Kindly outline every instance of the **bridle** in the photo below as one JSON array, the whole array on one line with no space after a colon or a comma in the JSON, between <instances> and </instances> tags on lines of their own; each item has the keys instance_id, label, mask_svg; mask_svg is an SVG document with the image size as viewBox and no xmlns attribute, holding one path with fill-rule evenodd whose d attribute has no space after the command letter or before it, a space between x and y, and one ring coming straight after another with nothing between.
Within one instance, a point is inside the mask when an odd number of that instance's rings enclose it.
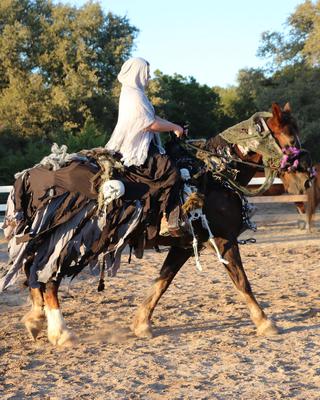
<instances>
[{"instance_id":1,"label":"bridle","mask_svg":"<svg viewBox=\"0 0 320 400\"><path fill-rule=\"evenodd\" d=\"M238 156L234 155L230 150L230 145L235 145L235 138L232 143L229 135L220 134L227 142L229 138L229 145L222 154L217 151L212 151L197 146L195 143L200 141L186 140L183 143L183 147L196 153L195 156L203 162L205 166L202 170L195 174L194 178L197 178L205 172L210 172L214 179L227 181L231 187L246 196L255 196L261 194L269 189L277 175L284 172L294 172L299 167L299 156L303 150L296 134L295 137L299 147L291 146L281 147L271 130L264 119L273 115L268 113L263 113L263 117L259 117L260 124L257 124L255 135L250 135L247 141L257 140L259 142L257 147L261 146L259 139L261 137L261 141L265 143L267 149L263 155L263 165L243 160ZM235 181L239 171L230 165L235 163L265 170L265 181L259 188L251 190ZM314 175L314 172L312 169L307 171L311 180ZM242 138L241 142L244 143L245 139Z\"/></svg>"}]
</instances>

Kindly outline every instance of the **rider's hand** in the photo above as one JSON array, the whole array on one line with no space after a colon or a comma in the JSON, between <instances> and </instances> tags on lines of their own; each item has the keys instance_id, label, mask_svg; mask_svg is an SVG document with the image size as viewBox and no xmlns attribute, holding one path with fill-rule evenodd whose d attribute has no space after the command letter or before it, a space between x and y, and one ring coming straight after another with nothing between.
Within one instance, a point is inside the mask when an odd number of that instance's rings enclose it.
<instances>
[{"instance_id":1,"label":"rider's hand","mask_svg":"<svg viewBox=\"0 0 320 400\"><path fill-rule=\"evenodd\" d=\"M185 133L183 128L181 126L177 125L176 124L176 128L173 131L175 135L179 138L181 138L184 134Z\"/></svg>"}]
</instances>

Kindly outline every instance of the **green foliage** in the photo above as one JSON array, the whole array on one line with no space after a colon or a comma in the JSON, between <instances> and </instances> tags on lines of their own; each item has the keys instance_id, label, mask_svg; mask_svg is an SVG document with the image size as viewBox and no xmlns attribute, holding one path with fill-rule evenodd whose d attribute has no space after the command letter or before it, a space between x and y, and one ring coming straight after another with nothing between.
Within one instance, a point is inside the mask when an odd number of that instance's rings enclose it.
<instances>
[{"instance_id":1,"label":"green foliage","mask_svg":"<svg viewBox=\"0 0 320 400\"><path fill-rule=\"evenodd\" d=\"M96 125L93 120L87 120L82 130L74 133L61 131L50 135L50 140L52 144L54 142L60 145L66 145L69 153L77 152L84 149L90 149L96 147L104 146L107 140L106 135L100 131Z\"/></svg>"},{"instance_id":2,"label":"green foliage","mask_svg":"<svg viewBox=\"0 0 320 400\"><path fill-rule=\"evenodd\" d=\"M44 139L40 139L33 137L22 137L19 135L14 135L10 132L4 133L0 136L0 185L8 185L14 183L14 174L27 168L31 167L37 163L45 156L50 155L50 149L53 143L63 144L67 145L69 154L84 149L88 149L104 145L107 139L104 133L102 133L92 120L87 120L84 126L80 131L75 133L71 132L59 131L50 134L48 138Z\"/></svg>"},{"instance_id":3,"label":"green foliage","mask_svg":"<svg viewBox=\"0 0 320 400\"><path fill-rule=\"evenodd\" d=\"M49 0L1 0L0 5L0 184L13 182L13 173L29 167L49 153L52 142L68 145L70 151L104 145L116 122L117 113L116 76L122 64L130 55L137 32L136 28L130 25L126 17L119 17L110 13L105 15L97 2L90 2L79 8L63 3L54 3Z\"/></svg>"},{"instance_id":4,"label":"green foliage","mask_svg":"<svg viewBox=\"0 0 320 400\"><path fill-rule=\"evenodd\" d=\"M254 113L259 110L259 106L257 103L257 99L261 85L265 85L267 81L262 71L257 69L243 69L239 71L237 79L239 85L224 90L222 93L222 101L224 105L224 111L235 124L250 117ZM270 103L267 108L268 110L270 107Z\"/></svg>"},{"instance_id":5,"label":"green foliage","mask_svg":"<svg viewBox=\"0 0 320 400\"><path fill-rule=\"evenodd\" d=\"M8 185L13 183L14 179L14 174L25 169L30 167L41 160L44 156L49 154L50 150L50 144L39 140L23 138L16 135L8 134L4 134L0 136L0 185Z\"/></svg>"},{"instance_id":6,"label":"green foliage","mask_svg":"<svg viewBox=\"0 0 320 400\"><path fill-rule=\"evenodd\" d=\"M115 121L116 100L113 94L113 87L117 72L124 61L130 54L137 29L131 26L125 17L119 17L112 14L105 15L98 3L89 2L80 8L61 3L55 4L48 0L2 0L0 4L0 126L10 129L13 133L28 137L46 135L58 129L77 131L82 128L86 120L91 116L103 129L111 131L110 123Z\"/></svg>"},{"instance_id":7,"label":"green foliage","mask_svg":"<svg viewBox=\"0 0 320 400\"><path fill-rule=\"evenodd\" d=\"M189 133L191 137L202 137L211 136L217 133L220 129L222 116L220 111L220 99L217 93L206 85L201 85L192 77L187 78L177 74L171 76L163 74L159 71L155 71L155 77L149 85L149 96L156 109L156 113L160 116L176 123L183 124L186 122L190 123Z\"/></svg>"},{"instance_id":8,"label":"green foliage","mask_svg":"<svg viewBox=\"0 0 320 400\"><path fill-rule=\"evenodd\" d=\"M237 86L231 86L224 88L217 86L213 88L215 92L219 95L220 101L220 124L219 133L225 129L235 124L242 119L238 119L236 113L234 109L234 104L238 101Z\"/></svg>"},{"instance_id":9,"label":"green foliage","mask_svg":"<svg viewBox=\"0 0 320 400\"><path fill-rule=\"evenodd\" d=\"M315 138L320 135L320 68L313 68L299 64L294 66L289 66L274 74L271 79L271 85L265 87L261 86L257 94L256 100L257 104L261 107L271 104L274 100L283 105L289 100L294 115L297 120L300 131L300 135L303 143L311 152L315 160L320 158L320 148L312 143L311 137Z\"/></svg>"},{"instance_id":10,"label":"green foliage","mask_svg":"<svg viewBox=\"0 0 320 400\"><path fill-rule=\"evenodd\" d=\"M294 12L287 20L287 29L284 33L274 32L264 32L262 35L262 43L258 51L258 55L272 61L269 65L271 71L277 70L289 65L295 65L299 63L306 64L310 66L319 66L320 60L320 0L313 2L309 0L305 0L302 4L298 5Z\"/></svg>"},{"instance_id":11,"label":"green foliage","mask_svg":"<svg viewBox=\"0 0 320 400\"><path fill-rule=\"evenodd\" d=\"M258 69L243 69L239 71L237 79L239 85L235 86L231 86L227 88L216 88L216 89L220 96L221 100L222 111L224 115L224 120L227 125L227 127L249 118L253 114L258 111L264 110L269 110L271 104L259 104L258 101L259 95L261 88L270 85L270 79L267 79L262 71Z\"/></svg>"},{"instance_id":12,"label":"green foliage","mask_svg":"<svg viewBox=\"0 0 320 400\"><path fill-rule=\"evenodd\" d=\"M262 43L257 54L269 60L265 73L268 78L265 82L270 82L266 85L261 81L257 83L257 89L255 100L258 107L262 107L274 101L284 104L289 101L300 128L303 143L311 152L315 160L320 158L319 138L320 134L320 19L320 0L314 1L306 0L295 9L288 19L286 29L283 33L275 32L265 32L262 36Z\"/></svg>"}]
</instances>

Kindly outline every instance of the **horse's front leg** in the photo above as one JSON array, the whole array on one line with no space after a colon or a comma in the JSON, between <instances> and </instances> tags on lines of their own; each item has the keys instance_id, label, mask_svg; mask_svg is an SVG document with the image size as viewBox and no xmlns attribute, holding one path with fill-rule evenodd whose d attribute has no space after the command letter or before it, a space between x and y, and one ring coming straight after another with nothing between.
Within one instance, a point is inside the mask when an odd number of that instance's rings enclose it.
<instances>
[{"instance_id":1,"label":"horse's front leg","mask_svg":"<svg viewBox=\"0 0 320 400\"><path fill-rule=\"evenodd\" d=\"M154 310L161 297L165 292L179 270L188 259L192 253L192 250L175 247L171 247L162 267L160 273L160 277L156 279L151 289L149 294L138 309L131 328L135 335L141 337L153 337L151 326L151 318Z\"/></svg>"},{"instance_id":2,"label":"horse's front leg","mask_svg":"<svg viewBox=\"0 0 320 400\"><path fill-rule=\"evenodd\" d=\"M39 333L42 329L44 324L45 318L44 305L43 296L41 290L37 288L30 288L30 295L32 303L32 308L22 319L30 336L35 341Z\"/></svg>"},{"instance_id":3,"label":"horse's front leg","mask_svg":"<svg viewBox=\"0 0 320 400\"><path fill-rule=\"evenodd\" d=\"M62 313L60 309L58 298L58 291L60 282L50 281L45 286L43 293L44 300L45 306L45 313L47 318L48 338L50 342L54 345L63 346L69 346L73 345L76 341L76 337L67 329Z\"/></svg>"},{"instance_id":4,"label":"horse's front leg","mask_svg":"<svg viewBox=\"0 0 320 400\"><path fill-rule=\"evenodd\" d=\"M251 318L257 328L257 335L271 335L278 334L279 331L275 324L268 318L262 308L258 303L254 296L249 282L243 267L238 245L235 241L230 241L220 238L216 238L216 242L220 251L225 259L230 263L225 266L232 281L242 297L245 301L249 310Z\"/></svg>"}]
</instances>

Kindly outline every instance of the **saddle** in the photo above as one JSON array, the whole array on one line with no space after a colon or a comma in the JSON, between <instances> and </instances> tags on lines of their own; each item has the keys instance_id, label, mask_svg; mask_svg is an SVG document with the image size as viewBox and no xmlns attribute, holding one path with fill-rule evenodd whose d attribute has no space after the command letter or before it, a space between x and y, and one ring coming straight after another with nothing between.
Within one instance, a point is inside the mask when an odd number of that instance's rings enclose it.
<instances>
[{"instance_id":1,"label":"saddle","mask_svg":"<svg viewBox=\"0 0 320 400\"><path fill-rule=\"evenodd\" d=\"M28 285L34 288L54 277L75 276L87 265L96 265L99 255L103 256L109 277L114 276L120 266L121 253L127 244L131 244L137 257L142 258L147 230L154 221L150 220L151 205L148 201L148 185L130 182L123 173L123 166L104 149L98 149L94 155L93 151L69 155L64 152L61 158L58 153L46 157L45 161L19 174L16 178L13 190L8 198L7 211L3 226L5 235L9 242L10 269L4 280L0 281L0 289L6 287L17 279L19 271L24 268L26 263L32 264ZM211 233L204 215L191 212L193 208L181 210L187 203L195 205L189 193L190 201L186 202L184 197L184 206L175 210L171 218L176 219L188 214L195 218L200 218L210 237ZM176 168L187 166L192 171L197 161L185 154L182 158L177 158ZM198 266L197 243L191 223L185 226L190 229L193 236L188 242L194 249ZM112 197L102 191L109 188L103 184L113 180L121 183L113 187ZM157 235L161 226L157 225L155 231ZM169 224L173 222L169 216ZM182 218L182 227L185 222Z\"/></svg>"}]
</instances>

